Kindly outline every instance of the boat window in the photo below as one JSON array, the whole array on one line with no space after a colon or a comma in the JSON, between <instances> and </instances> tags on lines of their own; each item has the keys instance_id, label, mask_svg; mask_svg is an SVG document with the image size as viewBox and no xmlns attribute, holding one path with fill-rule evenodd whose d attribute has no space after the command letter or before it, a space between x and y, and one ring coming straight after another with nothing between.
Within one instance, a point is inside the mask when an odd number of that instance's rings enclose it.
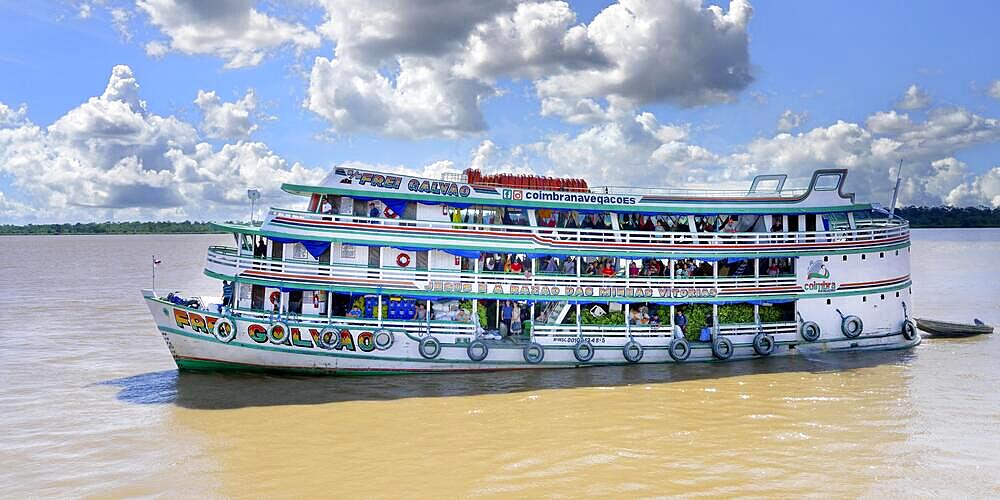
<instances>
[{"instance_id":1,"label":"boat window","mask_svg":"<svg viewBox=\"0 0 1000 500\"><path fill-rule=\"evenodd\" d=\"M480 260L480 270L484 272L505 273L522 274L531 270L531 259L527 258L525 254L485 253L481 253ZM575 275L575 267L573 273Z\"/></svg>"},{"instance_id":2,"label":"boat window","mask_svg":"<svg viewBox=\"0 0 1000 500\"><path fill-rule=\"evenodd\" d=\"M753 275L753 259L739 258L728 258L719 260L717 268L719 277L744 277Z\"/></svg>"},{"instance_id":3,"label":"boat window","mask_svg":"<svg viewBox=\"0 0 1000 500\"><path fill-rule=\"evenodd\" d=\"M817 178L813 189L817 191L832 191L837 189L841 181L841 174L837 173L832 173L828 174L820 174Z\"/></svg>"},{"instance_id":4,"label":"boat window","mask_svg":"<svg viewBox=\"0 0 1000 500\"><path fill-rule=\"evenodd\" d=\"M610 212L583 212L572 210L536 209L535 214L538 226L543 227L554 227L576 229L574 228L587 229L612 229Z\"/></svg>"},{"instance_id":5,"label":"boat window","mask_svg":"<svg viewBox=\"0 0 1000 500\"><path fill-rule=\"evenodd\" d=\"M581 318L580 322L582 326L625 326L625 316L623 304L618 303L580 303ZM562 325L575 325L577 321L576 316L576 308L572 307L563 320ZM648 313L646 319L648 324ZM638 317L638 310L636 314Z\"/></svg>"},{"instance_id":6,"label":"boat window","mask_svg":"<svg viewBox=\"0 0 1000 500\"><path fill-rule=\"evenodd\" d=\"M303 313L302 312L302 306L303 290L293 290L289 292L288 312L299 314Z\"/></svg>"},{"instance_id":7,"label":"boat window","mask_svg":"<svg viewBox=\"0 0 1000 500\"><path fill-rule=\"evenodd\" d=\"M255 285L251 285L251 301L250 305L251 309L258 310L264 310L264 304L265 286L253 284Z\"/></svg>"},{"instance_id":8,"label":"boat window","mask_svg":"<svg viewBox=\"0 0 1000 500\"><path fill-rule=\"evenodd\" d=\"M787 257L779 257L777 258L764 258L758 259L759 265L759 276L776 277L795 275L794 266L795 259Z\"/></svg>"},{"instance_id":9,"label":"boat window","mask_svg":"<svg viewBox=\"0 0 1000 500\"><path fill-rule=\"evenodd\" d=\"M670 214L652 215L654 216L631 213L629 214L618 214L619 226L622 230L631 231L682 232L690 232L690 228L687 215L674 215Z\"/></svg>"}]
</instances>

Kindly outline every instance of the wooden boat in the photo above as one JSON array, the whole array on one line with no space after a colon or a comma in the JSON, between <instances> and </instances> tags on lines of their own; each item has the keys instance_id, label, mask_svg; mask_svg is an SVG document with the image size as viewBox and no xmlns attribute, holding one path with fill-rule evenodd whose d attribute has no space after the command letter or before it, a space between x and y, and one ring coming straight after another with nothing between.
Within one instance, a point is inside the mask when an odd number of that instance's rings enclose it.
<instances>
[{"instance_id":1,"label":"wooden boat","mask_svg":"<svg viewBox=\"0 0 1000 500\"><path fill-rule=\"evenodd\" d=\"M988 334L993 332L993 327L984 323L976 318L973 324L967 324L948 322L916 318L916 324L919 329L938 337L963 337L982 334Z\"/></svg>"}]
</instances>

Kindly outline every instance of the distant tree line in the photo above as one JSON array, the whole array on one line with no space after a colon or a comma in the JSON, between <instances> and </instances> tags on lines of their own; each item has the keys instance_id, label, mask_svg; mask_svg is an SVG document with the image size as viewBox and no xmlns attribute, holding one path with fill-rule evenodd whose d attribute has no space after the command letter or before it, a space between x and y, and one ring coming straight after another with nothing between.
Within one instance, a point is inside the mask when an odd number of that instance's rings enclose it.
<instances>
[{"instance_id":1,"label":"distant tree line","mask_svg":"<svg viewBox=\"0 0 1000 500\"><path fill-rule=\"evenodd\" d=\"M212 227L210 222L200 222L184 221L182 222L122 222L43 224L15 225L0 225L0 235L59 235L82 234L173 234L196 233L222 233L217 229Z\"/></svg>"},{"instance_id":2,"label":"distant tree line","mask_svg":"<svg viewBox=\"0 0 1000 500\"><path fill-rule=\"evenodd\" d=\"M1000 208L976 207L952 207L948 206L924 207L909 206L896 209L895 213L901 217L909 221L911 227L916 228L971 228L1000 227Z\"/></svg>"}]
</instances>

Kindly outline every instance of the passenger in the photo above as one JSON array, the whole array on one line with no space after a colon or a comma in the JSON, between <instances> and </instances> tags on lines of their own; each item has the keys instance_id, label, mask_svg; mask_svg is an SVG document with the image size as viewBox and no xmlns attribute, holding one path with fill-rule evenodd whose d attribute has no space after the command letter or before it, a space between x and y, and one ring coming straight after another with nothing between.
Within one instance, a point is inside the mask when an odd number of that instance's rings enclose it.
<instances>
[{"instance_id":1,"label":"passenger","mask_svg":"<svg viewBox=\"0 0 1000 500\"><path fill-rule=\"evenodd\" d=\"M686 317L682 309L678 308L675 314L674 322L675 326L679 327L682 333L686 334L686 329L688 322Z\"/></svg>"},{"instance_id":2,"label":"passenger","mask_svg":"<svg viewBox=\"0 0 1000 500\"><path fill-rule=\"evenodd\" d=\"M322 202L320 208L321 213L326 214L332 214L333 210L333 206L331 202L329 197L323 197Z\"/></svg>"},{"instance_id":3,"label":"passenger","mask_svg":"<svg viewBox=\"0 0 1000 500\"><path fill-rule=\"evenodd\" d=\"M594 225L595 229L604 230L611 229L607 223L603 214L596 214L595 217L596 221Z\"/></svg>"},{"instance_id":4,"label":"passenger","mask_svg":"<svg viewBox=\"0 0 1000 500\"><path fill-rule=\"evenodd\" d=\"M547 273L554 273L558 272L558 270L555 257L549 257L546 263L544 270Z\"/></svg>"},{"instance_id":5,"label":"passenger","mask_svg":"<svg viewBox=\"0 0 1000 500\"><path fill-rule=\"evenodd\" d=\"M377 204L373 201L369 203L369 217L374 218L378 218L380 214Z\"/></svg>"},{"instance_id":6,"label":"passenger","mask_svg":"<svg viewBox=\"0 0 1000 500\"><path fill-rule=\"evenodd\" d=\"M768 276L773 277L777 277L781 271L776 261L772 261L770 265L767 269Z\"/></svg>"},{"instance_id":7,"label":"passenger","mask_svg":"<svg viewBox=\"0 0 1000 500\"><path fill-rule=\"evenodd\" d=\"M594 225L592 219L592 214L585 214L581 222L580 229L593 229Z\"/></svg>"},{"instance_id":8,"label":"passenger","mask_svg":"<svg viewBox=\"0 0 1000 500\"><path fill-rule=\"evenodd\" d=\"M510 271L514 273L521 273L524 269L521 261L520 258L515 258L514 262L510 265Z\"/></svg>"},{"instance_id":9,"label":"passenger","mask_svg":"<svg viewBox=\"0 0 1000 500\"><path fill-rule=\"evenodd\" d=\"M640 272L639 268L635 262L636 261L631 261L629 267L629 276L631 277L635 277L639 276Z\"/></svg>"},{"instance_id":10,"label":"passenger","mask_svg":"<svg viewBox=\"0 0 1000 500\"><path fill-rule=\"evenodd\" d=\"M223 296L222 305L226 307L231 306L233 297L234 289L234 283L230 281L223 280Z\"/></svg>"},{"instance_id":11,"label":"passenger","mask_svg":"<svg viewBox=\"0 0 1000 500\"><path fill-rule=\"evenodd\" d=\"M601 274L606 277L612 277L616 275L616 271L612 265L610 259L606 260L602 269L601 270Z\"/></svg>"},{"instance_id":12,"label":"passenger","mask_svg":"<svg viewBox=\"0 0 1000 500\"><path fill-rule=\"evenodd\" d=\"M501 310L501 323L506 326L506 330L510 332L511 325L511 321L513 316L513 307L510 301L504 301Z\"/></svg>"},{"instance_id":13,"label":"passenger","mask_svg":"<svg viewBox=\"0 0 1000 500\"><path fill-rule=\"evenodd\" d=\"M415 308L413 320L427 320L427 311L425 303L418 303Z\"/></svg>"},{"instance_id":14,"label":"passenger","mask_svg":"<svg viewBox=\"0 0 1000 500\"><path fill-rule=\"evenodd\" d=\"M783 228L782 217L778 216L773 216L773 221L770 230L771 233L777 233L784 232Z\"/></svg>"},{"instance_id":15,"label":"passenger","mask_svg":"<svg viewBox=\"0 0 1000 500\"><path fill-rule=\"evenodd\" d=\"M651 232L655 230L653 222L651 218L647 216L642 216L643 221L640 227L640 229L644 231Z\"/></svg>"},{"instance_id":16,"label":"passenger","mask_svg":"<svg viewBox=\"0 0 1000 500\"><path fill-rule=\"evenodd\" d=\"M722 232L731 233L737 233L737 217L733 216L728 217L726 222L722 229Z\"/></svg>"},{"instance_id":17,"label":"passenger","mask_svg":"<svg viewBox=\"0 0 1000 500\"><path fill-rule=\"evenodd\" d=\"M362 314L362 313L361 309L357 306L355 304L347 314L346 316L350 318L360 318Z\"/></svg>"},{"instance_id":18,"label":"passenger","mask_svg":"<svg viewBox=\"0 0 1000 500\"><path fill-rule=\"evenodd\" d=\"M576 274L576 263L574 257L568 257L563 263L563 274Z\"/></svg>"}]
</instances>

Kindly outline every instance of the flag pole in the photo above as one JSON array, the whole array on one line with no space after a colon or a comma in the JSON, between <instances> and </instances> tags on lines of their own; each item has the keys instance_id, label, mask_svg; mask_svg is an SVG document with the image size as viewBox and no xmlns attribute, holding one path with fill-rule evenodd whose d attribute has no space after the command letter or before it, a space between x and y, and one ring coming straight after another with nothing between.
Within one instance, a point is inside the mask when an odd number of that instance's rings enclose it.
<instances>
[{"instance_id":1,"label":"flag pole","mask_svg":"<svg viewBox=\"0 0 1000 500\"><path fill-rule=\"evenodd\" d=\"M155 290L156 268L156 260L155 255L156 254L152 255L152 286L153 294L155 297Z\"/></svg>"}]
</instances>

